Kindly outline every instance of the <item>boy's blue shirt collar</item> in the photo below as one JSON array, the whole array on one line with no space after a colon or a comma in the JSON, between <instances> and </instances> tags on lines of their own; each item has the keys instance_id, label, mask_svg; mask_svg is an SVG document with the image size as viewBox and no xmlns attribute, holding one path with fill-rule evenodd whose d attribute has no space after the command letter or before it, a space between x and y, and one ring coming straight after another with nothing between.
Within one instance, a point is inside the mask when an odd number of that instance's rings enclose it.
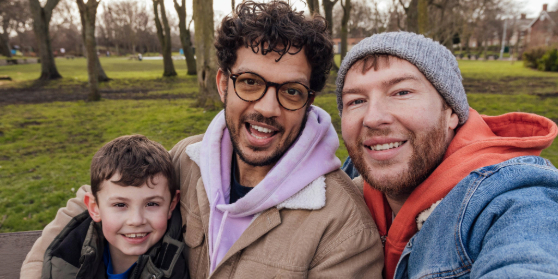
<instances>
[{"instance_id":1,"label":"boy's blue shirt collar","mask_svg":"<svg viewBox=\"0 0 558 279\"><path fill-rule=\"evenodd\" d=\"M105 247L103 255L103 260L106 267L106 271L108 279L126 279L130 276L129 275L133 268L137 263L135 263L131 266L124 272L119 274L113 274L113 269L109 248L109 246L107 242L105 242Z\"/></svg>"}]
</instances>

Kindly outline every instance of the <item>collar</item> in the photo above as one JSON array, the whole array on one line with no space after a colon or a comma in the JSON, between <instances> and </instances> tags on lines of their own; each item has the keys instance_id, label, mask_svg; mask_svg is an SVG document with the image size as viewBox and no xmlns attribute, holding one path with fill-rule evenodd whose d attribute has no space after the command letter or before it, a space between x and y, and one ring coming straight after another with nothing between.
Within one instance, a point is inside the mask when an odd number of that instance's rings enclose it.
<instances>
[{"instance_id":1,"label":"collar","mask_svg":"<svg viewBox=\"0 0 558 279\"><path fill-rule=\"evenodd\" d=\"M319 210L325 206L326 198L326 189L325 176L322 175L298 192L286 200L275 206L279 209L294 209L315 210ZM202 143L201 141L196 143L191 144L186 148L186 152L190 159L196 163L199 168Z\"/></svg>"}]
</instances>

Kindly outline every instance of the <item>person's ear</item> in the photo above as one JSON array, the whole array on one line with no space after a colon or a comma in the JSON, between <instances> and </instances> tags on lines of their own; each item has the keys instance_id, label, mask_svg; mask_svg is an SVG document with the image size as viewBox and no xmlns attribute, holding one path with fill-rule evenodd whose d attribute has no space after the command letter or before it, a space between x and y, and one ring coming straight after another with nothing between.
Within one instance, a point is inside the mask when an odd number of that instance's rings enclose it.
<instances>
[{"instance_id":1,"label":"person's ear","mask_svg":"<svg viewBox=\"0 0 558 279\"><path fill-rule=\"evenodd\" d=\"M459 123L459 119L457 114L451 109L450 108L451 114L449 118L448 124L448 128L452 130L455 130Z\"/></svg>"},{"instance_id":2,"label":"person's ear","mask_svg":"<svg viewBox=\"0 0 558 279\"><path fill-rule=\"evenodd\" d=\"M225 96L227 93L229 74L225 72L224 71L223 69L219 68L216 77L217 88L222 102L224 103L225 101Z\"/></svg>"},{"instance_id":3,"label":"person's ear","mask_svg":"<svg viewBox=\"0 0 558 279\"><path fill-rule=\"evenodd\" d=\"M176 190L175 196L174 197L169 207L168 215L167 219L170 219L172 215L173 210L174 210L177 205L179 200L180 200L180 190Z\"/></svg>"},{"instance_id":4,"label":"person's ear","mask_svg":"<svg viewBox=\"0 0 558 279\"><path fill-rule=\"evenodd\" d=\"M92 193L86 193L84 198L84 202L92 219L96 222L100 222L101 220L101 215L98 204L95 198Z\"/></svg>"},{"instance_id":5,"label":"person's ear","mask_svg":"<svg viewBox=\"0 0 558 279\"><path fill-rule=\"evenodd\" d=\"M317 93L315 92L314 94L309 97L308 104L307 104L309 108L313 103L315 98L315 97Z\"/></svg>"}]
</instances>

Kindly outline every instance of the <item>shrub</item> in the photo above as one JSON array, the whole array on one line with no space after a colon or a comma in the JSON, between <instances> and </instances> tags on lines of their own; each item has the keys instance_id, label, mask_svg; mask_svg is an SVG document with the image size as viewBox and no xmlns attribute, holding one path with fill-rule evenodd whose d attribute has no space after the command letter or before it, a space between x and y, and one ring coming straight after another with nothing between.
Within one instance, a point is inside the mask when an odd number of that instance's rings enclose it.
<instances>
[{"instance_id":1,"label":"shrub","mask_svg":"<svg viewBox=\"0 0 558 279\"><path fill-rule=\"evenodd\" d=\"M542 47L536 47L538 48L533 48L528 50L523 53L523 58L524 64L525 66L530 68L537 69L538 67L538 60L542 58L546 52L547 50L546 48Z\"/></svg>"},{"instance_id":2,"label":"shrub","mask_svg":"<svg viewBox=\"0 0 558 279\"><path fill-rule=\"evenodd\" d=\"M558 71L558 49L550 49L539 59L537 61L537 66L538 70L545 71Z\"/></svg>"}]
</instances>

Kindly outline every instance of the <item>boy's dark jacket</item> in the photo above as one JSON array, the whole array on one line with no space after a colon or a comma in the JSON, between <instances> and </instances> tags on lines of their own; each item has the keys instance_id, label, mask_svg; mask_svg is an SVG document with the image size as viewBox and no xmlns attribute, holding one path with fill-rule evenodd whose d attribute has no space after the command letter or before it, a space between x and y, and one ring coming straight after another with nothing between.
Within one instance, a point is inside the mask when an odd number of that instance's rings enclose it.
<instances>
[{"instance_id":1,"label":"boy's dark jacket","mask_svg":"<svg viewBox=\"0 0 558 279\"><path fill-rule=\"evenodd\" d=\"M79 278L96 279L107 278L103 257L105 241L100 224L94 222L86 211L72 219L46 250L42 273L42 279L52 279ZM145 254L140 256L135 267L130 274L130 279L156 278L189 279L185 257L183 253L184 246L181 215L178 206L173 212L168 224L166 233L159 242L149 249Z\"/></svg>"}]
</instances>

